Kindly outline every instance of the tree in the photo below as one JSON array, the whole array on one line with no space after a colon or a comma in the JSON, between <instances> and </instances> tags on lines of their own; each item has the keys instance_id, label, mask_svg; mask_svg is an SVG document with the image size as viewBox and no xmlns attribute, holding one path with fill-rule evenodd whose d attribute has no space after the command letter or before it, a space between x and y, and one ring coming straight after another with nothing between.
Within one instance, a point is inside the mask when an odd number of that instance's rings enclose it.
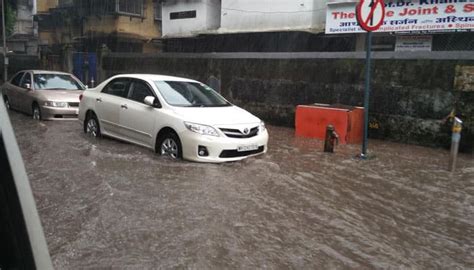
<instances>
[{"instance_id":1,"label":"tree","mask_svg":"<svg viewBox=\"0 0 474 270\"><path fill-rule=\"evenodd\" d=\"M15 12L16 5L16 1L14 0L6 0L5 3L5 17L6 31L6 35L9 36L13 34L15 24L16 20L16 10ZM1 30L3 26L3 24L0 28ZM1 19L1 15L0 13L0 17Z\"/></svg>"}]
</instances>

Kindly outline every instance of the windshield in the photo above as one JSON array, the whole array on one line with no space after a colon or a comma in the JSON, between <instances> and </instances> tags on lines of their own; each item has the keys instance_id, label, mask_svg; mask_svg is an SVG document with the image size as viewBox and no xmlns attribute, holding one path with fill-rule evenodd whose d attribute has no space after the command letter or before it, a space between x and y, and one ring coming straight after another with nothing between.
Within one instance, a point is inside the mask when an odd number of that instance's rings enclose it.
<instances>
[{"instance_id":1,"label":"windshield","mask_svg":"<svg viewBox=\"0 0 474 270\"><path fill-rule=\"evenodd\" d=\"M232 105L220 95L208 86L201 83L193 82L171 81L155 81L154 83L167 103L173 106L184 107L215 107L230 106Z\"/></svg>"},{"instance_id":2,"label":"windshield","mask_svg":"<svg viewBox=\"0 0 474 270\"><path fill-rule=\"evenodd\" d=\"M34 74L34 85L36 90L84 90L85 88L81 83L76 80L71 76L66 74Z\"/></svg>"}]
</instances>

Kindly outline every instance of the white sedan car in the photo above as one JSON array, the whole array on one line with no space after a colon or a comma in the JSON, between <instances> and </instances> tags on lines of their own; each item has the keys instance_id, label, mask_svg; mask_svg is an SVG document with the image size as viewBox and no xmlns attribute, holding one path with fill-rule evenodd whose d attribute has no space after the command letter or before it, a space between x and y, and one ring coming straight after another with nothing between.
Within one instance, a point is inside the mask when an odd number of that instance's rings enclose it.
<instances>
[{"instance_id":1,"label":"white sedan car","mask_svg":"<svg viewBox=\"0 0 474 270\"><path fill-rule=\"evenodd\" d=\"M203 83L189 79L158 75L131 74L115 76L103 82L95 88L85 91L81 97L78 117L82 124L84 131L94 137L104 135L130 142L150 148L162 155L166 155L172 158L183 158L187 160L206 162L220 162L241 160L247 157L262 154L267 151L268 134L264 124L261 120L243 109L233 105L212 89Z\"/></svg>"}]
</instances>

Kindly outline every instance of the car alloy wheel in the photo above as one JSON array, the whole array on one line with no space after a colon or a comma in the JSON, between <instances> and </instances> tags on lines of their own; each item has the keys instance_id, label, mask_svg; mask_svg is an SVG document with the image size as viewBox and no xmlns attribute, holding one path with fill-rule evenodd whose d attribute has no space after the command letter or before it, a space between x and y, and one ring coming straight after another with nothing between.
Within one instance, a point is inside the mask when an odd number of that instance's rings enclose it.
<instances>
[{"instance_id":1,"label":"car alloy wheel","mask_svg":"<svg viewBox=\"0 0 474 270\"><path fill-rule=\"evenodd\" d=\"M160 150L161 155L165 155L170 157L174 159L177 159L179 156L179 147L176 141L172 138L169 138L169 137L162 141L161 146L161 152Z\"/></svg>"},{"instance_id":2,"label":"car alloy wheel","mask_svg":"<svg viewBox=\"0 0 474 270\"><path fill-rule=\"evenodd\" d=\"M90 117L87 122L86 127L86 133L92 136L93 137L98 137L100 133L99 126L97 121L95 117Z\"/></svg>"},{"instance_id":3,"label":"car alloy wheel","mask_svg":"<svg viewBox=\"0 0 474 270\"><path fill-rule=\"evenodd\" d=\"M37 121L41 120L41 113L40 109L38 105L34 105L33 108L33 119L35 120L39 120Z\"/></svg>"}]
</instances>

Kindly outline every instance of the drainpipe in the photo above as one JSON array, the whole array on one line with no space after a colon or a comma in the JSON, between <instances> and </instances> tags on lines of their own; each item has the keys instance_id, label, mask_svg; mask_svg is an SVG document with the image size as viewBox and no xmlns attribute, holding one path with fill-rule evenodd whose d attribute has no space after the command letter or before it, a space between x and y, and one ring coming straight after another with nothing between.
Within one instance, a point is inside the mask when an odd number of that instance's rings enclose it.
<instances>
[{"instance_id":1,"label":"drainpipe","mask_svg":"<svg viewBox=\"0 0 474 270\"><path fill-rule=\"evenodd\" d=\"M37 5L36 0L32 0L33 4L32 10L32 14L35 15L37 14Z\"/></svg>"}]
</instances>

